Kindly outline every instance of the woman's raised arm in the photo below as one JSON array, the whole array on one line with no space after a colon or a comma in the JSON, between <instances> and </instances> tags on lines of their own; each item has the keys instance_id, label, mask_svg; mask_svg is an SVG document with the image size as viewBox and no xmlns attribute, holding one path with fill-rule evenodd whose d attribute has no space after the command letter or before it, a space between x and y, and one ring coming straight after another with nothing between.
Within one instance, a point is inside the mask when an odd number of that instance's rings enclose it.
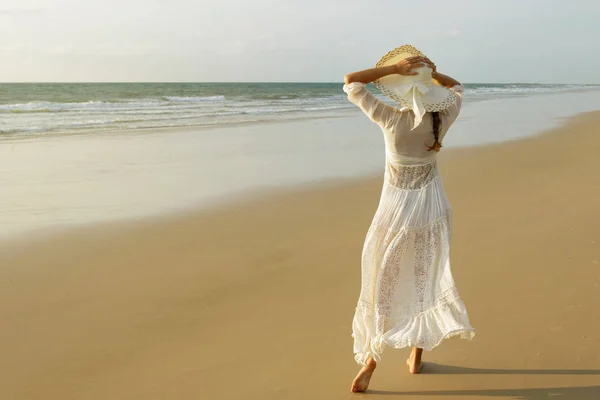
<instances>
[{"instance_id":1,"label":"woman's raised arm","mask_svg":"<svg viewBox=\"0 0 600 400\"><path fill-rule=\"evenodd\" d=\"M436 71L432 73L432 77L436 80L443 86L448 87L446 88L451 88L457 85L461 85L461 83L453 78L449 76L439 73Z\"/></svg>"},{"instance_id":2,"label":"woman's raised arm","mask_svg":"<svg viewBox=\"0 0 600 400\"><path fill-rule=\"evenodd\" d=\"M432 61L425 57L423 62L432 69L432 77L442 85L448 88L451 88L458 85L461 85L461 83L450 76L439 73L436 66Z\"/></svg>"},{"instance_id":3,"label":"woman's raised arm","mask_svg":"<svg viewBox=\"0 0 600 400\"><path fill-rule=\"evenodd\" d=\"M411 71L414 69L425 65L425 57L414 56L405 59L393 65L373 68L355 72L345 75L345 84L349 84L355 82L359 82L367 84L387 75L398 74L407 76L412 75L417 75L417 73Z\"/></svg>"}]
</instances>

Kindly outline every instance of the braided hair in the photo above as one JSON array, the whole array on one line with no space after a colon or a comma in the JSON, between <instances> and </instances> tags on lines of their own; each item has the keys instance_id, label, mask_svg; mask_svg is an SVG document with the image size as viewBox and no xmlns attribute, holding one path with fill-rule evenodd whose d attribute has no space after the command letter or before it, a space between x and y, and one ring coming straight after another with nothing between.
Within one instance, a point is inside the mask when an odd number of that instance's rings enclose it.
<instances>
[{"instance_id":1,"label":"braided hair","mask_svg":"<svg viewBox=\"0 0 600 400\"><path fill-rule=\"evenodd\" d=\"M433 151L439 152L442 146L440 142L439 141L439 133L440 123L439 112L432 112L433 129L433 133L435 141L434 141L433 145L429 146L426 145L428 151L435 150Z\"/></svg>"}]
</instances>

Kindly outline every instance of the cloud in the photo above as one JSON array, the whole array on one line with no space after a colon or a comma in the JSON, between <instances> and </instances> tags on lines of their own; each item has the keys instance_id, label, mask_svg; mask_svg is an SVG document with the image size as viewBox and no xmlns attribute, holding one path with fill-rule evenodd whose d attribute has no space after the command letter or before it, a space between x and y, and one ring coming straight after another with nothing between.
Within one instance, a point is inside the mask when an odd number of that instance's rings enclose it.
<instances>
[{"instance_id":1,"label":"cloud","mask_svg":"<svg viewBox=\"0 0 600 400\"><path fill-rule=\"evenodd\" d=\"M150 55L165 54L164 50L152 45L146 45L142 44L136 45L114 45L104 44L88 46L79 46L71 43L67 43L43 47L39 45L33 46L23 43L12 42L14 43L0 43L0 52L24 52L38 54L43 54L53 56L146 56Z\"/></svg>"},{"instance_id":2,"label":"cloud","mask_svg":"<svg viewBox=\"0 0 600 400\"><path fill-rule=\"evenodd\" d=\"M133 45L119 45L101 44L84 47L71 44L63 44L59 45L37 50L50 55L66 55L89 56L143 56L164 53L164 50L152 45L141 44Z\"/></svg>"},{"instance_id":3,"label":"cloud","mask_svg":"<svg viewBox=\"0 0 600 400\"><path fill-rule=\"evenodd\" d=\"M41 14L45 12L45 9L40 7L0 7L0 16L32 16Z\"/></svg>"},{"instance_id":4,"label":"cloud","mask_svg":"<svg viewBox=\"0 0 600 400\"><path fill-rule=\"evenodd\" d=\"M426 38L443 39L451 39L456 38L462 36L462 31L457 28L450 28L446 29L430 29L422 31L416 34L420 37Z\"/></svg>"},{"instance_id":5,"label":"cloud","mask_svg":"<svg viewBox=\"0 0 600 400\"><path fill-rule=\"evenodd\" d=\"M15 43L17 42L13 43L0 44L0 51L5 52L27 50L27 46L25 44L21 43Z\"/></svg>"},{"instance_id":6,"label":"cloud","mask_svg":"<svg viewBox=\"0 0 600 400\"><path fill-rule=\"evenodd\" d=\"M451 38L455 38L463 35L459 28L453 28L446 33L446 37Z\"/></svg>"}]
</instances>

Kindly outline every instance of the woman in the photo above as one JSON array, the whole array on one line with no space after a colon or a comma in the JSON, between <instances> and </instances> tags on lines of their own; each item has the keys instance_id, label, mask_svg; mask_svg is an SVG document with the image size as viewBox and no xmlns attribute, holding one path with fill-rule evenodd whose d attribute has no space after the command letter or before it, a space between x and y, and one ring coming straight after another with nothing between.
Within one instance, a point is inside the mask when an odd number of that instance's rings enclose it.
<instances>
[{"instance_id":1,"label":"woman","mask_svg":"<svg viewBox=\"0 0 600 400\"><path fill-rule=\"evenodd\" d=\"M419 373L422 367L421 357L423 349L431 350L446 338L456 335L469 339L474 335L464 304L458 294L450 269L451 211L438 170L436 159L446 133L459 114L464 89L458 81L437 71L435 64L413 47L406 45L391 51L382 58L376 67L346 75L344 89L350 100L383 130L386 152L386 171L380 203L366 237L362 257L362 286L353 321L354 352L356 362L363 366L352 385L351 392L361 392L366 390L385 346L397 348L413 347L407 363L411 374ZM403 107L397 108L381 102L365 88L371 82Z\"/></svg>"}]
</instances>

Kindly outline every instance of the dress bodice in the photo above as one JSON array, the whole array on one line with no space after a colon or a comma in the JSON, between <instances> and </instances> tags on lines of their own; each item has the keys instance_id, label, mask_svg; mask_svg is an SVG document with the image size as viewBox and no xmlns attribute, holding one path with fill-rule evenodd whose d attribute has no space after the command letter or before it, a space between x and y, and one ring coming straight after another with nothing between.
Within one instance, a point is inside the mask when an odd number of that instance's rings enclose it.
<instances>
[{"instance_id":1,"label":"dress bodice","mask_svg":"<svg viewBox=\"0 0 600 400\"><path fill-rule=\"evenodd\" d=\"M414 114L409 108L396 108L381 101L369 91L364 83L355 82L343 86L350 101L356 105L374 122L382 129L385 139L386 157L392 164L420 164L435 161L437 152L427 150L427 146L432 145L434 141L432 121L432 113L426 113L423 117L423 121L415 129L411 130L414 124ZM440 120L439 141L441 142L450 127L459 115L462 103L463 86L458 85L451 88L457 95L457 101L451 106L444 110L439 112Z\"/></svg>"}]
</instances>

